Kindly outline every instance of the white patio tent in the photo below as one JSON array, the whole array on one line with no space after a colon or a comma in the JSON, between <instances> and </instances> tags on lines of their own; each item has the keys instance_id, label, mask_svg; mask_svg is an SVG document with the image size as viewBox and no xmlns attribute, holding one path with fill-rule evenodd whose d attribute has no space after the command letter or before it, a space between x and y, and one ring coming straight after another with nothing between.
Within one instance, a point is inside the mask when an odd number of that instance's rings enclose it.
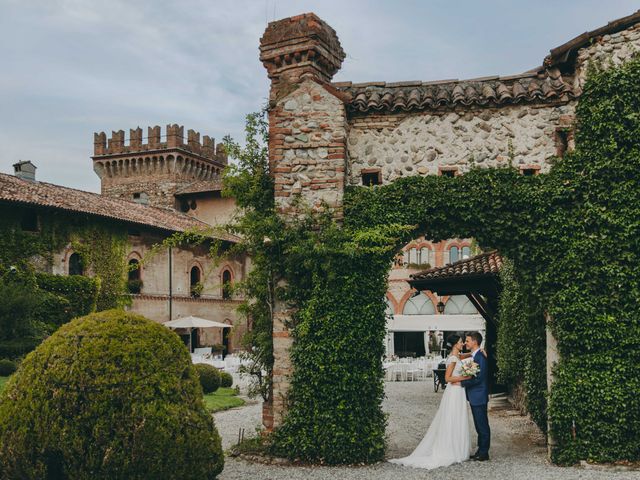
<instances>
[{"instance_id":1,"label":"white patio tent","mask_svg":"<svg viewBox=\"0 0 640 480\"><path fill-rule=\"evenodd\" d=\"M168 321L162 324L169 328L174 329L189 329L189 351L192 352L191 335L192 331L197 328L231 328L231 326L223 323L192 316L188 316L174 320Z\"/></svg>"}]
</instances>

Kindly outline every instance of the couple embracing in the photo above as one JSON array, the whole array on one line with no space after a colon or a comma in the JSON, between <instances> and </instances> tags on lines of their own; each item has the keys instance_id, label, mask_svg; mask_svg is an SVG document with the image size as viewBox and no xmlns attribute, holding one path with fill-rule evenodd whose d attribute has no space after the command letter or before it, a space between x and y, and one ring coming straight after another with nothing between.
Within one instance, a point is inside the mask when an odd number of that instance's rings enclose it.
<instances>
[{"instance_id":1,"label":"couple embracing","mask_svg":"<svg viewBox=\"0 0 640 480\"><path fill-rule=\"evenodd\" d=\"M452 335L447 339L451 350L446 362L446 371L445 378L448 384L437 412L425 436L412 454L405 458L391 460L391 462L413 467L429 469L446 466L471 459L479 461L489 460L490 434L487 411L488 397L488 365L485 352L481 350L482 336L478 331L466 334L464 341L460 335ZM470 457L471 437L469 426L467 402L470 406L476 431L478 435L478 451ZM471 354L463 354L462 350L465 345Z\"/></svg>"}]
</instances>

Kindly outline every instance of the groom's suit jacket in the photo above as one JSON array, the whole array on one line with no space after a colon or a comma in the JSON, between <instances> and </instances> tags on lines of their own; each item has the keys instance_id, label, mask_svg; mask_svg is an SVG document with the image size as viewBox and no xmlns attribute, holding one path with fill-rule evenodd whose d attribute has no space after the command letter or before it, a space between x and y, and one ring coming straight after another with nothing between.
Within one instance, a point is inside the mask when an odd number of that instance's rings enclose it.
<instances>
[{"instance_id":1,"label":"groom's suit jacket","mask_svg":"<svg viewBox=\"0 0 640 480\"><path fill-rule=\"evenodd\" d=\"M482 352L479 349L473 357L474 362L478 364L480 368L478 375L471 379L462 381L461 384L465 388L467 400L468 400L471 406L485 405L488 404L488 396L489 392L488 383L488 364L487 360Z\"/></svg>"}]
</instances>

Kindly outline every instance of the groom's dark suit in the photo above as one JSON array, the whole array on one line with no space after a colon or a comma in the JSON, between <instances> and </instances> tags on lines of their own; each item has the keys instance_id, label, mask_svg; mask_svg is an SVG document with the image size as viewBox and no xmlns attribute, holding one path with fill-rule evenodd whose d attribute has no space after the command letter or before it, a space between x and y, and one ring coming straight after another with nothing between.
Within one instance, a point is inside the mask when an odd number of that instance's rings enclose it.
<instances>
[{"instance_id":1,"label":"groom's dark suit","mask_svg":"<svg viewBox=\"0 0 640 480\"><path fill-rule=\"evenodd\" d=\"M465 388L467 399L471 407L474 423L478 436L478 454L484 456L488 455L490 444L490 429L488 421L487 407L488 401L488 364L487 360L482 352L478 350L473 357L474 362L478 364L480 368L478 375L471 379L462 381L461 384Z\"/></svg>"}]
</instances>

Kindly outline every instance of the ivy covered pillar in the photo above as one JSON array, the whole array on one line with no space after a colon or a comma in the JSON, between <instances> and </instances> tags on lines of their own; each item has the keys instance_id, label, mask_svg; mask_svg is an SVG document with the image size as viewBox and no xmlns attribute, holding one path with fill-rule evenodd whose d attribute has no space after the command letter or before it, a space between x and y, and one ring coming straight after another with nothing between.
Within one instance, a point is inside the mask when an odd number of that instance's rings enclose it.
<instances>
[{"instance_id":1,"label":"ivy covered pillar","mask_svg":"<svg viewBox=\"0 0 640 480\"><path fill-rule=\"evenodd\" d=\"M280 215L291 219L309 207L317 211L329 209L336 218L342 218L346 163L347 118L343 96L330 83L333 76L339 69L345 56L335 31L313 13L309 13L269 23L260 43L260 59L267 70L271 83L269 102L269 161L275 184L275 202ZM274 358L271 401L263 407L263 422L268 431L280 425L284 416L291 369L289 350L292 342L287 325L292 312L281 302L276 301L274 312L273 340Z\"/></svg>"}]
</instances>

